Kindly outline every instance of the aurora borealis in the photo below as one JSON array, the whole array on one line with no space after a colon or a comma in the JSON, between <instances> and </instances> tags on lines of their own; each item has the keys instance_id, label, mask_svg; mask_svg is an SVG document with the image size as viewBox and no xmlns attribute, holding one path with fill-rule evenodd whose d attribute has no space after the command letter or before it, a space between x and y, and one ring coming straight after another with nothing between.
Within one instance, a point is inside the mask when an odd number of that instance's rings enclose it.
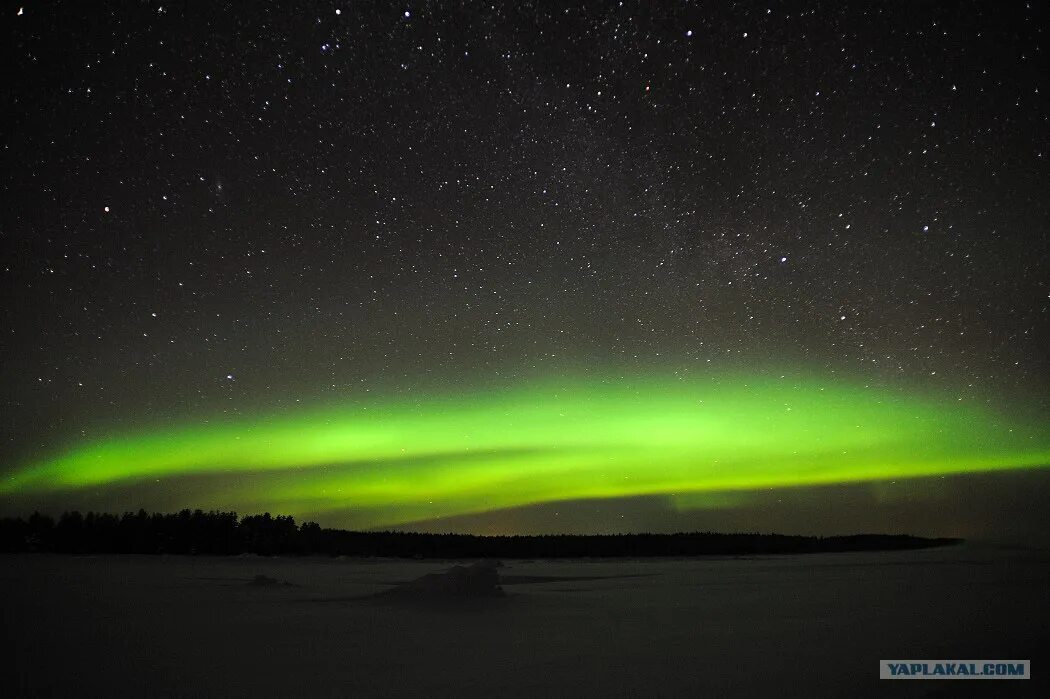
<instances>
[{"instance_id":1,"label":"aurora borealis","mask_svg":"<svg viewBox=\"0 0 1050 699\"><path fill-rule=\"evenodd\" d=\"M1046 8L1037 3L628 3L277 3L261 0L249 6L63 3L27 5L0 24L11 59L2 137L0 240L0 516L42 511L200 508L288 514L333 526L422 528L501 533L726 530L837 534L866 531L952 536L1045 536L1050 498L1050 204L1050 86L1045 44Z\"/></svg>"},{"instance_id":2,"label":"aurora borealis","mask_svg":"<svg viewBox=\"0 0 1050 699\"><path fill-rule=\"evenodd\" d=\"M1043 466L1050 463L1050 436L1045 425L1017 425L973 406L873 389L850 382L733 376L710 380L668 378L573 380L408 401L371 402L341 409L308 410L291 417L232 421L226 424L139 433L80 446L8 476L1 493L91 488L121 482L195 474L246 474L218 487L215 501L253 510L308 512L362 510L371 526L397 525L409 521L562 500L650 495L687 496L698 493L869 481ZM255 488L251 474L263 471L287 472L282 483Z\"/></svg>"}]
</instances>

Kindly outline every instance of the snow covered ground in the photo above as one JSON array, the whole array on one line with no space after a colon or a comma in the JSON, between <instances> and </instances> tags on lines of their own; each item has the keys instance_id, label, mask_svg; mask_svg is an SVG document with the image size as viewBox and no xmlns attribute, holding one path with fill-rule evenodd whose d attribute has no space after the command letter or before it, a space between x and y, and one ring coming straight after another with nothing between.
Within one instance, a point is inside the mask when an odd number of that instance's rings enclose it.
<instances>
[{"instance_id":1,"label":"snow covered ground","mask_svg":"<svg viewBox=\"0 0 1050 699\"><path fill-rule=\"evenodd\" d=\"M714 559L503 561L504 596L445 600L410 594L372 596L429 573L441 572L460 562L335 559L11 555L0 557L6 687L22 695L421 696L475 695L818 696L1036 695L1050 642L1046 596L1050 581L1050 553L965 546L915 551ZM1034 680L1023 682L879 682L878 661L883 658L1032 659Z\"/></svg>"}]
</instances>

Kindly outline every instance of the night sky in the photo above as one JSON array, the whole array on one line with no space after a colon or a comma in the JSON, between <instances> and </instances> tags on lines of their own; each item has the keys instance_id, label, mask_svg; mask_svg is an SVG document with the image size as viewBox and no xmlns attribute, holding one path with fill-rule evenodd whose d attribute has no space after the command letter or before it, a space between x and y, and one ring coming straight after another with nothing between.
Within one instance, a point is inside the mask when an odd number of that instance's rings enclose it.
<instances>
[{"instance_id":1,"label":"night sky","mask_svg":"<svg viewBox=\"0 0 1050 699\"><path fill-rule=\"evenodd\" d=\"M0 28L4 57L0 231L4 297L0 344L0 511L214 508L287 513L333 525L493 532L730 530L835 533L875 531L1024 538L1045 527L1050 492L1050 306L1048 13L1042 3L586 3L343 3L4 3Z\"/></svg>"}]
</instances>

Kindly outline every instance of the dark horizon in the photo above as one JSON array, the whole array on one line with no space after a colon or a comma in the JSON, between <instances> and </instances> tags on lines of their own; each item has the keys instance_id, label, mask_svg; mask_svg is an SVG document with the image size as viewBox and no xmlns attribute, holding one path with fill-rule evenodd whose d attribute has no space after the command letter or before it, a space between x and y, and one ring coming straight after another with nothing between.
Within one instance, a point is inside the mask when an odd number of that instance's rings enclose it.
<instances>
[{"instance_id":1,"label":"dark horizon","mask_svg":"<svg viewBox=\"0 0 1050 699\"><path fill-rule=\"evenodd\" d=\"M393 531L468 534L483 536L589 535L699 531L742 532L771 532L803 536L832 536L863 532L956 538L1001 544L1050 548L1050 531L1046 530L1042 507L1050 498L1050 480L1046 469L1002 474L982 474L889 482L848 484L758 492L703 494L707 501L689 509L679 509L662 496L593 500L561 501L440 518L411 521L385 527L367 527L350 512L288 512L301 521L315 521L328 528L361 531ZM63 496L39 499L20 505L17 500L0 509L0 517L26 517L35 510L56 516L67 510L110 512L171 511L185 510L185 492L170 493L168 497L143 499L137 488L126 492L117 489L92 498ZM1007 507L1013 516L1003 519L1002 507ZM223 510L222 506L204 506L204 510Z\"/></svg>"},{"instance_id":2,"label":"dark horizon","mask_svg":"<svg viewBox=\"0 0 1050 699\"><path fill-rule=\"evenodd\" d=\"M26 518L0 518L0 552L15 553L120 554L315 555L414 558L502 558L658 557L793 554L920 549L961 544L963 539L868 533L819 537L752 532L703 532L591 534L489 535L395 531L352 531L321 527L315 522L296 523L294 517L267 513L239 516L234 512L187 510L172 513L126 512L121 514L69 511L56 519L38 512Z\"/></svg>"}]
</instances>

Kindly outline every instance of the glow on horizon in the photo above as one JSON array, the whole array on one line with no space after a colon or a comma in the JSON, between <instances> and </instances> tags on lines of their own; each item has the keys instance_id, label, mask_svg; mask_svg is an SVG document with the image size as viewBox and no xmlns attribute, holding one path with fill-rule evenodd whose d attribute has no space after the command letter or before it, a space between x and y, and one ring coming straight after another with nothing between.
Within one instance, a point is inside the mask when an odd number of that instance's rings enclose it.
<instances>
[{"instance_id":1,"label":"glow on horizon","mask_svg":"<svg viewBox=\"0 0 1050 699\"><path fill-rule=\"evenodd\" d=\"M1019 425L973 405L865 386L840 379L803 378L790 380L739 376L716 379L645 378L526 383L508 390L464 393L456 396L399 399L212 425L142 432L90 442L12 472L0 482L0 495L71 492L160 479L176 487L181 476L209 476L208 503L188 502L184 505L297 514L353 510L362 512L371 526L388 526L414 521L555 501L665 494L687 503L691 494L869 481L1035 467L1050 464L1050 432L1045 425Z\"/></svg>"}]
</instances>

